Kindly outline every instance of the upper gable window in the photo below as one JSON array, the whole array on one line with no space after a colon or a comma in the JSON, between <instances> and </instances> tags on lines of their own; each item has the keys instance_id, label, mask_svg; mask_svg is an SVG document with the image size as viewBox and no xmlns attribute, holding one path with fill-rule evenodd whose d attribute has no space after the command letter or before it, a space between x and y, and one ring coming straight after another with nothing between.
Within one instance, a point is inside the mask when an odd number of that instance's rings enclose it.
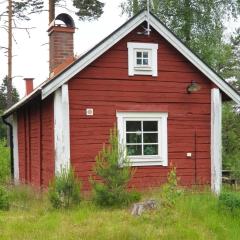
<instances>
[{"instance_id":1,"label":"upper gable window","mask_svg":"<svg viewBox=\"0 0 240 240\"><path fill-rule=\"evenodd\" d=\"M157 54L158 44L148 43L136 43L132 42L132 43L129 42L127 46L128 46L128 72L130 76L137 75L149 75L156 76L158 75L157 64Z\"/></svg>"}]
</instances>

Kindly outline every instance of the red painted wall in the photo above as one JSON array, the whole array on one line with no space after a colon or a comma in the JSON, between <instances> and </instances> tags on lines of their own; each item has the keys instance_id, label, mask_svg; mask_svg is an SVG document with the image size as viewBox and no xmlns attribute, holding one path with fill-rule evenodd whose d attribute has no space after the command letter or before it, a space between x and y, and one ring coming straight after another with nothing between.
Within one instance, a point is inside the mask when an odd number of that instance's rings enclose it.
<instances>
[{"instance_id":1,"label":"red painted wall","mask_svg":"<svg viewBox=\"0 0 240 240\"><path fill-rule=\"evenodd\" d=\"M25 183L29 183L38 186L42 185L47 186L49 182L52 178L54 174L54 156L53 113L53 100L51 96L45 100L41 101L40 97L35 99L23 107L19 109L17 114L18 120L18 127L19 161L20 181Z\"/></svg>"},{"instance_id":2,"label":"red painted wall","mask_svg":"<svg viewBox=\"0 0 240 240\"><path fill-rule=\"evenodd\" d=\"M116 124L116 111L138 110L143 111L168 111L168 161L177 167L177 174L182 185L205 184L210 183L210 94L211 82L156 32L152 31L150 36L138 35L140 28L133 31L85 69L69 81L70 117L71 161L78 175L83 182L83 189L87 190L90 186L88 180L95 162L95 157L108 138L110 129ZM146 76L128 76L128 61L127 42L150 42L159 44L158 55L158 77ZM150 167L137 167L135 175L130 183L137 188L156 186L165 182L170 167L152 166ZM187 95L186 89L193 79L201 85L201 91ZM85 116L85 108L94 108L94 116ZM193 158L186 158L187 152L193 152Z\"/></svg>"}]
</instances>

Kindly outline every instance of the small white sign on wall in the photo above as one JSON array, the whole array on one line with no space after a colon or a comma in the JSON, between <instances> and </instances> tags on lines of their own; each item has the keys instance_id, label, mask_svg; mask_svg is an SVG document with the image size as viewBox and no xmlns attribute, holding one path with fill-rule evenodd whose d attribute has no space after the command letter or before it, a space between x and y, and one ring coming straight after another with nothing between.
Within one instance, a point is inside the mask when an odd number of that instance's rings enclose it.
<instances>
[{"instance_id":1,"label":"small white sign on wall","mask_svg":"<svg viewBox=\"0 0 240 240\"><path fill-rule=\"evenodd\" d=\"M94 115L94 111L93 108L87 108L86 111L86 116L93 116Z\"/></svg>"}]
</instances>

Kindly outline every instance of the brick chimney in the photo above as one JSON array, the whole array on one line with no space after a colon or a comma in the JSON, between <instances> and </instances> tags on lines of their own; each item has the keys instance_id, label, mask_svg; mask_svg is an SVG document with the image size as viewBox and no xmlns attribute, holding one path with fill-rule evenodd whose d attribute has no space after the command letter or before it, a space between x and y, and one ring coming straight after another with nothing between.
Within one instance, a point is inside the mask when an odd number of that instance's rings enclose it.
<instances>
[{"instance_id":1,"label":"brick chimney","mask_svg":"<svg viewBox=\"0 0 240 240\"><path fill-rule=\"evenodd\" d=\"M72 62L74 58L74 54L73 35L75 31L75 27L73 19L68 14L62 13L63 14L59 14L51 24L48 30L49 40L49 58L50 56L49 62L50 76L56 72L55 69L61 65L64 65L65 62ZM58 24L58 21L60 22L62 23Z\"/></svg>"},{"instance_id":2,"label":"brick chimney","mask_svg":"<svg viewBox=\"0 0 240 240\"><path fill-rule=\"evenodd\" d=\"M34 78L24 78L25 82L25 85L26 95L29 95L33 90L33 82Z\"/></svg>"}]
</instances>

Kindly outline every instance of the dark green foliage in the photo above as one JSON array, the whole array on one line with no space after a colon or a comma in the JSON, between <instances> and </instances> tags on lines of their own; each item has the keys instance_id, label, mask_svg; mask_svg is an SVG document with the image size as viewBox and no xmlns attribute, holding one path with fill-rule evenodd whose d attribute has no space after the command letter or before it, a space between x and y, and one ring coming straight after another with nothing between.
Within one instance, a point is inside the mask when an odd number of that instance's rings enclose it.
<instances>
[{"instance_id":1,"label":"dark green foliage","mask_svg":"<svg viewBox=\"0 0 240 240\"><path fill-rule=\"evenodd\" d=\"M0 117L3 113L7 108L7 75L3 80L2 84L0 86ZM7 137L7 127L3 122L1 116L0 118L0 140L2 139L6 139ZM13 103L14 103L18 102L19 98L19 95L17 90L14 86L12 89L12 99Z\"/></svg>"},{"instance_id":2,"label":"dark green foliage","mask_svg":"<svg viewBox=\"0 0 240 240\"><path fill-rule=\"evenodd\" d=\"M240 91L240 28L238 28L235 32L231 38L231 45L233 53L233 57L234 56L231 60L232 68L229 69L232 71L234 71L234 79L232 79L230 83L239 91Z\"/></svg>"},{"instance_id":3,"label":"dark green foliage","mask_svg":"<svg viewBox=\"0 0 240 240\"><path fill-rule=\"evenodd\" d=\"M175 206L177 199L182 193L182 189L181 191L178 187L178 182L179 180L177 176L176 167L172 167L168 174L167 181L167 183L162 186L162 201L163 205L170 207L171 207Z\"/></svg>"},{"instance_id":4,"label":"dark green foliage","mask_svg":"<svg viewBox=\"0 0 240 240\"><path fill-rule=\"evenodd\" d=\"M0 86L0 110L4 111L5 109L6 111L7 105L7 75L3 80L2 84ZM13 103L15 103L19 101L19 95L17 90L14 86L12 89L12 97Z\"/></svg>"},{"instance_id":5,"label":"dark green foliage","mask_svg":"<svg viewBox=\"0 0 240 240\"><path fill-rule=\"evenodd\" d=\"M99 18L102 15L103 11L104 3L101 2L97 0L73 0L73 6L77 8L78 10L76 13L80 20L95 20Z\"/></svg>"},{"instance_id":6,"label":"dark green foliage","mask_svg":"<svg viewBox=\"0 0 240 240\"><path fill-rule=\"evenodd\" d=\"M75 178L74 172L72 169L68 170L63 169L60 174L56 176L51 184L50 183L49 190L49 199L51 203L54 208L69 208L73 206L78 204L80 201L80 189L81 185L79 181Z\"/></svg>"},{"instance_id":7,"label":"dark green foliage","mask_svg":"<svg viewBox=\"0 0 240 240\"><path fill-rule=\"evenodd\" d=\"M223 206L227 208L228 209L233 212L235 210L240 209L240 197L239 193L233 192L222 192L219 197L219 202L220 206Z\"/></svg>"},{"instance_id":8,"label":"dark green foliage","mask_svg":"<svg viewBox=\"0 0 240 240\"><path fill-rule=\"evenodd\" d=\"M10 153L9 148L8 148L5 140L0 140L0 184L2 183L6 183L10 178Z\"/></svg>"},{"instance_id":9,"label":"dark green foliage","mask_svg":"<svg viewBox=\"0 0 240 240\"><path fill-rule=\"evenodd\" d=\"M223 106L223 129L222 133L223 145L223 169L233 170L232 174L234 178L235 177L240 178L240 114L235 110L234 109L232 103L225 103Z\"/></svg>"},{"instance_id":10,"label":"dark green foliage","mask_svg":"<svg viewBox=\"0 0 240 240\"><path fill-rule=\"evenodd\" d=\"M43 9L44 5L44 1L42 0L23 0L19 1L13 1L13 14L17 19L24 20L30 20L30 18L29 16L34 13L40 13Z\"/></svg>"},{"instance_id":11,"label":"dark green foliage","mask_svg":"<svg viewBox=\"0 0 240 240\"><path fill-rule=\"evenodd\" d=\"M103 13L103 8L105 4L101 1L97 0L72 0L73 5L76 9L75 15L76 14L79 18L80 20L85 21L97 20ZM55 0L55 5L56 3L59 7L63 3L68 1L66 0Z\"/></svg>"},{"instance_id":12,"label":"dark green foliage","mask_svg":"<svg viewBox=\"0 0 240 240\"><path fill-rule=\"evenodd\" d=\"M93 189L94 195L94 199L98 205L105 206L118 206L127 205L131 203L140 199L140 194L136 192L129 192L127 189L127 185L131 178L133 174L133 172L129 164L129 161L125 154L124 149L119 145L118 141L118 137L116 129L110 131L109 146L104 146L96 158L96 164L94 170L95 174L100 177L102 181L100 182L95 179L90 179Z\"/></svg>"},{"instance_id":13,"label":"dark green foliage","mask_svg":"<svg viewBox=\"0 0 240 240\"><path fill-rule=\"evenodd\" d=\"M0 184L0 210L9 210L10 204L8 191L2 186Z\"/></svg>"}]
</instances>

